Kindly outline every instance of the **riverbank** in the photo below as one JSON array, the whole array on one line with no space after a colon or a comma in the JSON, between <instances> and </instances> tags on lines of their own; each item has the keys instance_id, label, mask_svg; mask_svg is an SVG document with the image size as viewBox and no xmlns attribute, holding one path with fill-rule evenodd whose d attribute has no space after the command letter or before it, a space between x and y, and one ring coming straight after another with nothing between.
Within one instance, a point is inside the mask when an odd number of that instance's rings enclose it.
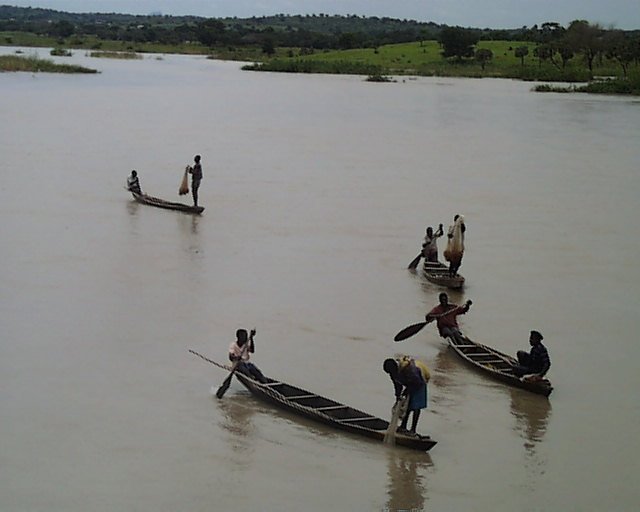
<instances>
[{"instance_id":1,"label":"riverbank","mask_svg":"<svg viewBox=\"0 0 640 512\"><path fill-rule=\"evenodd\" d=\"M275 47L273 54L265 54L259 46L244 46L240 47L222 46L210 48L196 42L173 45L102 40L91 36L82 37L74 36L66 39L41 37L33 34L0 32L0 40L11 46L54 47L105 52L123 52L129 54L180 54L203 55L213 59L249 62L243 69L257 71L300 73L341 74L355 74L369 76L431 76L473 78L502 78L540 82L573 84L590 82L590 75L613 77L604 84L600 81L590 83L586 86L560 88L555 85L536 87L537 91L588 92L606 94L640 94L640 67L634 65L625 79L622 75L621 68L614 61L603 59L594 61L592 73L588 70L581 57L576 56L561 66L547 60L543 61L534 56L535 44L519 41L480 41L476 48L491 51L491 59L482 63L475 60L451 61L442 58L440 46L437 41L426 41L387 45L381 47L334 51L318 51L302 48ZM525 57L516 56L516 49L528 48Z\"/></svg>"},{"instance_id":2,"label":"riverbank","mask_svg":"<svg viewBox=\"0 0 640 512\"><path fill-rule=\"evenodd\" d=\"M32 56L12 55L4 55L0 57L0 72L38 72L61 73L80 73L89 74L98 73L97 70L76 65L60 64L54 63L52 60L42 59Z\"/></svg>"}]
</instances>

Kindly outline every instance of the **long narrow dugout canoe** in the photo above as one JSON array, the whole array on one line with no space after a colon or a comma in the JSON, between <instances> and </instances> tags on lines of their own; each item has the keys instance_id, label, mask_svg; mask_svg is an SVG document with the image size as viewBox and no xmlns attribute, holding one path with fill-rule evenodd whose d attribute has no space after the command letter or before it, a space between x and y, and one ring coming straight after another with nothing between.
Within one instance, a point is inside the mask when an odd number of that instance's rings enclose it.
<instances>
[{"instance_id":1,"label":"long narrow dugout canoe","mask_svg":"<svg viewBox=\"0 0 640 512\"><path fill-rule=\"evenodd\" d=\"M199 214L203 212L205 208L198 205L198 207L177 202L168 201L145 194L140 194L133 192L131 192L135 200L140 203L166 209L182 211L189 213Z\"/></svg>"},{"instance_id":2,"label":"long narrow dugout canoe","mask_svg":"<svg viewBox=\"0 0 640 512\"><path fill-rule=\"evenodd\" d=\"M548 379L534 380L518 377L513 372L513 367L519 364L517 359L485 345L474 342L468 338L456 339L452 337L447 338L450 347L466 362L475 368L480 370L501 381L513 386L524 389L528 391L548 397L554 388Z\"/></svg>"},{"instance_id":3,"label":"long narrow dugout canoe","mask_svg":"<svg viewBox=\"0 0 640 512\"><path fill-rule=\"evenodd\" d=\"M266 377L267 383L261 383L237 371L235 376L253 395L262 400L302 416L334 427L338 429L379 441L383 441L390 423L385 420L298 387ZM421 451L428 451L438 443L427 436L418 435L414 436L396 433L395 438L395 444ZM231 371L231 367L214 361L192 350L188 350L193 354L212 364L226 370Z\"/></svg>"},{"instance_id":4,"label":"long narrow dugout canoe","mask_svg":"<svg viewBox=\"0 0 640 512\"><path fill-rule=\"evenodd\" d=\"M453 289L460 289L464 285L465 279L464 277L458 274L452 277L449 274L449 270L448 266L440 262L429 262L425 260L423 266L423 270L425 277L428 281L438 285Z\"/></svg>"}]
</instances>

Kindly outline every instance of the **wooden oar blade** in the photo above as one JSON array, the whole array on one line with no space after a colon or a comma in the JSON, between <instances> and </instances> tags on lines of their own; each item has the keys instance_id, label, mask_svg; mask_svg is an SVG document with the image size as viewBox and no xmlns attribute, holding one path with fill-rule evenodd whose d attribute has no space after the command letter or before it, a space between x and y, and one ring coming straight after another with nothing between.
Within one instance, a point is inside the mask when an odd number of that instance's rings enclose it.
<instances>
[{"instance_id":1,"label":"wooden oar blade","mask_svg":"<svg viewBox=\"0 0 640 512\"><path fill-rule=\"evenodd\" d=\"M402 341L416 334L423 328L427 325L427 322L422 322L413 324L405 328L400 331L395 335L394 340L396 342Z\"/></svg>"},{"instance_id":2,"label":"wooden oar blade","mask_svg":"<svg viewBox=\"0 0 640 512\"><path fill-rule=\"evenodd\" d=\"M219 388L216 393L216 398L221 399L228 389L229 389L233 375L233 372L229 374L229 375L222 384Z\"/></svg>"},{"instance_id":3,"label":"wooden oar blade","mask_svg":"<svg viewBox=\"0 0 640 512\"><path fill-rule=\"evenodd\" d=\"M408 269L415 269L417 266L422 256L422 254L419 254L415 259L411 261L408 267Z\"/></svg>"}]
</instances>

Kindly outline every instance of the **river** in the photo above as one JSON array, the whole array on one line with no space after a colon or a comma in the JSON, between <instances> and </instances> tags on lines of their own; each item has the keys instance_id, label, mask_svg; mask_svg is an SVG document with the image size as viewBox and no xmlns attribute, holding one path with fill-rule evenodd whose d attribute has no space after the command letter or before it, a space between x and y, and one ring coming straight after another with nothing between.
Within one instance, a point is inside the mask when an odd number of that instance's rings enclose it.
<instances>
[{"instance_id":1,"label":"river","mask_svg":"<svg viewBox=\"0 0 640 512\"><path fill-rule=\"evenodd\" d=\"M55 58L100 69L100 75L0 73L0 414L0 509L10 511L322 511L460 510L531 511L636 510L640 495L636 479L640 471L637 314L640 271L634 259L640 248L638 196L640 192L640 102L633 98L531 92L532 83L494 79L400 78L394 83L368 83L356 76L270 74L240 71L240 64L189 56L149 56L132 61L91 58L79 51L70 58ZM212 396L227 374L188 353L190 348L222 362L237 327L257 327L255 362L266 374L388 419L393 401L393 387L381 367L384 358L403 353L423 360L432 370L427 409L417 428L439 442L428 454L384 446L300 419L253 399L236 380L221 401ZM392 342L396 331L423 318L441 290L405 268L418 252L426 226L449 225L455 213L466 216L465 290L449 294L454 302L473 300L472 309L459 320L467 336L508 353L527 348L530 329L542 331L551 355L554 391L548 400L489 379L462 364L430 326L401 344ZM136 204L122 187L131 168L139 171L143 191L177 201L181 174L196 154L201 154L204 177L200 191L201 217Z\"/></svg>"}]
</instances>

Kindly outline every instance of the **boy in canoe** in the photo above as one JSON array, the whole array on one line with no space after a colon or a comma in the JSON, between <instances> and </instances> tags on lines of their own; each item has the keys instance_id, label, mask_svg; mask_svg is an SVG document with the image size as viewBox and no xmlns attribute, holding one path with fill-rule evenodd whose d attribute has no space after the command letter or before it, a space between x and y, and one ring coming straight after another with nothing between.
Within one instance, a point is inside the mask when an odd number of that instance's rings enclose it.
<instances>
[{"instance_id":1,"label":"boy in canoe","mask_svg":"<svg viewBox=\"0 0 640 512\"><path fill-rule=\"evenodd\" d=\"M394 359L386 359L383 364L383 369L390 377L394 386L396 401L400 400L402 396L409 396L409 401L407 411L398 429L398 433L416 436L416 430L421 410L427 407L427 384L430 378L430 374L426 365L420 361L414 359L407 356L404 356L398 360ZM412 420L411 429L407 432L407 426L410 413L412 413Z\"/></svg>"}]
</instances>

